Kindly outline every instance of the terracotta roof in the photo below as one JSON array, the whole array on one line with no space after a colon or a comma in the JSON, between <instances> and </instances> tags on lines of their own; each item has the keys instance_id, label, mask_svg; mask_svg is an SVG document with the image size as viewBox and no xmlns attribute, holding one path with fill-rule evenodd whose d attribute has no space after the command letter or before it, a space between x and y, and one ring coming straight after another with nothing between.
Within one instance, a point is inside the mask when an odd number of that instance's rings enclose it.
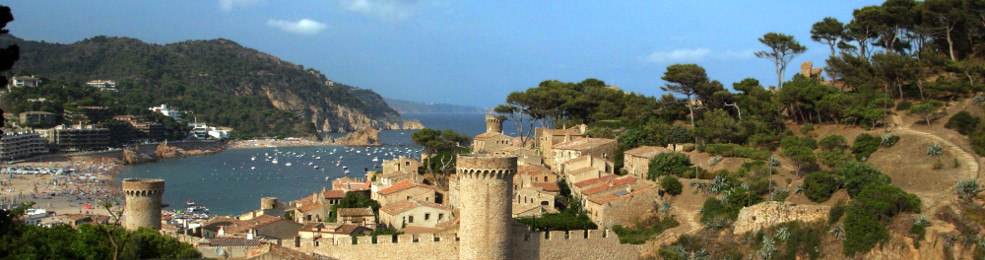
<instances>
[{"instance_id":1,"label":"terracotta roof","mask_svg":"<svg viewBox=\"0 0 985 260\"><path fill-rule=\"evenodd\" d=\"M618 187L622 185L635 182L637 178L633 176L622 176L624 177L612 179L611 182L606 182L601 185L597 186L587 189L583 190L581 193L585 195L592 195L600 193L613 188Z\"/></svg>"},{"instance_id":2,"label":"terracotta roof","mask_svg":"<svg viewBox=\"0 0 985 260\"><path fill-rule=\"evenodd\" d=\"M599 182L606 181L613 178L618 177L617 175L609 174L597 178L589 179L577 182L572 185L574 185L578 187L583 187L591 185Z\"/></svg>"},{"instance_id":3,"label":"terracotta roof","mask_svg":"<svg viewBox=\"0 0 985 260\"><path fill-rule=\"evenodd\" d=\"M435 189L428 185L423 184L419 184L409 181L403 181L386 188L378 191L379 194L386 195L391 194L396 192L414 187L421 187L431 189Z\"/></svg>"},{"instance_id":4,"label":"terracotta roof","mask_svg":"<svg viewBox=\"0 0 985 260\"><path fill-rule=\"evenodd\" d=\"M602 205L621 199L633 196L633 195L652 189L655 185L648 183L641 183L633 186L633 191L629 193L618 195L619 193L600 195L592 196L588 197L588 201L601 205Z\"/></svg>"},{"instance_id":5,"label":"terracotta roof","mask_svg":"<svg viewBox=\"0 0 985 260\"><path fill-rule=\"evenodd\" d=\"M327 199L330 198L343 198L345 194L345 191L339 190L325 190L323 191L322 192L322 196ZM301 199L296 202L299 202L312 201L314 194Z\"/></svg>"},{"instance_id":6,"label":"terracotta roof","mask_svg":"<svg viewBox=\"0 0 985 260\"><path fill-rule=\"evenodd\" d=\"M500 152L512 152L517 150L521 150L523 148L515 146L514 146L511 146L507 147L500 149Z\"/></svg>"},{"instance_id":7,"label":"terracotta roof","mask_svg":"<svg viewBox=\"0 0 985 260\"><path fill-rule=\"evenodd\" d=\"M591 156L589 155L583 155L578 157L567 161L562 164L569 165L579 162L591 159Z\"/></svg>"},{"instance_id":8,"label":"terracotta roof","mask_svg":"<svg viewBox=\"0 0 985 260\"><path fill-rule=\"evenodd\" d=\"M625 155L629 155L646 158L650 158L651 159L657 155L657 154L667 152L671 152L671 150L663 147L645 146L641 146L636 148L631 149L624 152Z\"/></svg>"},{"instance_id":9,"label":"terracotta roof","mask_svg":"<svg viewBox=\"0 0 985 260\"><path fill-rule=\"evenodd\" d=\"M246 259L288 259L311 260L320 259L313 255L295 250L290 248L268 243L264 243L249 249L246 254ZM336 258L328 258L332 260Z\"/></svg>"},{"instance_id":10,"label":"terracotta roof","mask_svg":"<svg viewBox=\"0 0 985 260\"><path fill-rule=\"evenodd\" d=\"M553 182L535 182L530 184L532 185L530 186L540 188L544 191L551 192L559 192L560 190L558 184Z\"/></svg>"},{"instance_id":11,"label":"terracotta roof","mask_svg":"<svg viewBox=\"0 0 985 260\"><path fill-rule=\"evenodd\" d=\"M429 202L422 202L414 200L404 200L397 202L388 204L382 207L380 210L390 215L395 215L415 208L422 207L429 207L437 209L448 210L452 210L448 207L443 205Z\"/></svg>"},{"instance_id":12,"label":"terracotta roof","mask_svg":"<svg viewBox=\"0 0 985 260\"><path fill-rule=\"evenodd\" d=\"M612 143L619 142L615 139L599 138L580 138L565 142L557 145L552 148L558 150L570 150L581 151L600 146Z\"/></svg>"},{"instance_id":13,"label":"terracotta roof","mask_svg":"<svg viewBox=\"0 0 985 260\"><path fill-rule=\"evenodd\" d=\"M370 216L374 216L373 212L371 208L337 208L338 216L343 217L348 217L346 216L355 217Z\"/></svg>"},{"instance_id":14,"label":"terracotta roof","mask_svg":"<svg viewBox=\"0 0 985 260\"><path fill-rule=\"evenodd\" d=\"M491 132L487 132L478 135L473 138L474 141L482 141L489 138L494 137L498 135L502 135L508 137L510 137L501 133Z\"/></svg>"},{"instance_id":15,"label":"terracotta roof","mask_svg":"<svg viewBox=\"0 0 985 260\"><path fill-rule=\"evenodd\" d=\"M204 224L202 228L206 230L209 230L214 232L218 232L219 227L223 226L238 225L246 225L246 222L237 219L225 217L220 217L213 218L213 219Z\"/></svg>"},{"instance_id":16,"label":"terracotta roof","mask_svg":"<svg viewBox=\"0 0 985 260\"><path fill-rule=\"evenodd\" d=\"M321 208L323 204L319 203L309 203L297 208L297 210L301 212L305 212Z\"/></svg>"},{"instance_id":17,"label":"terracotta roof","mask_svg":"<svg viewBox=\"0 0 985 260\"><path fill-rule=\"evenodd\" d=\"M318 222L310 222L305 224L298 230L301 231L315 232L317 228L319 228L324 227L324 223Z\"/></svg>"},{"instance_id":18,"label":"terracotta roof","mask_svg":"<svg viewBox=\"0 0 985 260\"><path fill-rule=\"evenodd\" d=\"M244 221L238 220L234 221L230 221L228 225L225 225L224 232L228 234L244 233L249 231L250 229L254 229L260 227L276 222L281 221L288 221L288 220L268 215L261 215L256 217L249 220Z\"/></svg>"},{"instance_id":19,"label":"terracotta roof","mask_svg":"<svg viewBox=\"0 0 985 260\"><path fill-rule=\"evenodd\" d=\"M179 230L179 228L175 226L167 224L162 223L161 228L162 230L175 231Z\"/></svg>"},{"instance_id":20,"label":"terracotta roof","mask_svg":"<svg viewBox=\"0 0 985 260\"><path fill-rule=\"evenodd\" d=\"M257 239L233 238L222 238L218 237L213 239L209 242L209 246L218 247L239 246L254 247L260 244L261 241Z\"/></svg>"},{"instance_id":21,"label":"terracotta roof","mask_svg":"<svg viewBox=\"0 0 985 260\"><path fill-rule=\"evenodd\" d=\"M568 171L568 174L575 175L580 175L580 174L592 171L598 171L597 169L590 167L583 167L579 168L571 170Z\"/></svg>"},{"instance_id":22,"label":"terracotta roof","mask_svg":"<svg viewBox=\"0 0 985 260\"><path fill-rule=\"evenodd\" d=\"M549 135L562 136L568 134L569 134L573 137L577 136L581 136L581 135L576 128L569 128L567 129L547 129L543 130L543 133Z\"/></svg>"},{"instance_id":23,"label":"terracotta roof","mask_svg":"<svg viewBox=\"0 0 985 260\"><path fill-rule=\"evenodd\" d=\"M517 170L517 174L522 174L531 175L543 173L552 173L551 170L545 167L537 165L522 165L524 166L519 166Z\"/></svg>"}]
</instances>

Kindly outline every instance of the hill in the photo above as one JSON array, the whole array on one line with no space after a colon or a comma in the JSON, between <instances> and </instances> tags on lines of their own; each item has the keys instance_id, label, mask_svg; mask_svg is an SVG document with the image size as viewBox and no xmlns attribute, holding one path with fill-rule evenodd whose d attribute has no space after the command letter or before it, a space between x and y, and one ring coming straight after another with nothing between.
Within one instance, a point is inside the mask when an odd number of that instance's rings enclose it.
<instances>
[{"instance_id":1,"label":"hill","mask_svg":"<svg viewBox=\"0 0 985 260\"><path fill-rule=\"evenodd\" d=\"M371 91L333 82L319 71L291 63L225 39L187 41L162 45L145 43L131 38L98 36L70 44L63 44L29 41L11 37L0 39L1 45L18 44L22 53L12 71L19 74L30 74L50 80L79 84L92 80L114 80L118 82L118 93L112 94L131 105L145 108L162 104L167 104L195 113L187 118L234 128L245 135L278 135L311 136L318 132L349 131L365 127L391 129L401 121L397 112L388 106L378 94Z\"/></svg>"},{"instance_id":2,"label":"hill","mask_svg":"<svg viewBox=\"0 0 985 260\"><path fill-rule=\"evenodd\" d=\"M428 103L384 98L385 102L401 114L432 114L430 113L438 114L442 113L459 114L464 114L483 113L487 112L483 108L472 106L468 106L434 103Z\"/></svg>"}]
</instances>

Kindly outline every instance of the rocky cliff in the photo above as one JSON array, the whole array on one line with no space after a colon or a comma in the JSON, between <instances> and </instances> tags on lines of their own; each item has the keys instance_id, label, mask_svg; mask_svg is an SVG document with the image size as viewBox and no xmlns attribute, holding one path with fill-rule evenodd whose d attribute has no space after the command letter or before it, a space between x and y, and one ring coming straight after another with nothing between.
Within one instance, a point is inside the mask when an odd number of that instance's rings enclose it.
<instances>
[{"instance_id":1,"label":"rocky cliff","mask_svg":"<svg viewBox=\"0 0 985 260\"><path fill-rule=\"evenodd\" d=\"M426 127L418 120L407 120L403 122L402 130L418 130L423 129Z\"/></svg>"},{"instance_id":2,"label":"rocky cliff","mask_svg":"<svg viewBox=\"0 0 985 260\"><path fill-rule=\"evenodd\" d=\"M194 117L211 125L229 126L242 133L261 136L313 136L319 132L344 132L367 127L382 129L399 129L400 118L398 113L387 105L377 93L335 82L316 70L291 63L225 39L187 41L162 45L145 43L138 39L99 36L69 44L63 44L27 41L11 37L0 38L0 45L18 44L22 56L11 71L25 71L42 78L47 82L62 84L78 84L93 80L112 80L117 82L119 91L105 94L118 96L137 109L164 104L194 113Z\"/></svg>"},{"instance_id":3,"label":"rocky cliff","mask_svg":"<svg viewBox=\"0 0 985 260\"><path fill-rule=\"evenodd\" d=\"M348 146L379 146L383 143L380 141L379 132L375 129L368 127L366 127L361 129L354 132L348 133L345 137L337 139L336 141L341 144Z\"/></svg>"}]
</instances>

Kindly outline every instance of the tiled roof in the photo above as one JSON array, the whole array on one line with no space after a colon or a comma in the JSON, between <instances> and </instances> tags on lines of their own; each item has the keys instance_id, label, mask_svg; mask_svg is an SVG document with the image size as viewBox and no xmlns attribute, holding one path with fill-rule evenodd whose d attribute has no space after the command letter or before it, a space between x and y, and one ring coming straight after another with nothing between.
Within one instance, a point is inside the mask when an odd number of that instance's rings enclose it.
<instances>
[{"instance_id":1,"label":"tiled roof","mask_svg":"<svg viewBox=\"0 0 985 260\"><path fill-rule=\"evenodd\" d=\"M581 193L585 195L592 195L600 193L613 188L618 187L622 185L635 182L637 178L633 176L622 176L624 177L612 179L611 182L606 182L601 185L597 186L587 189L583 190Z\"/></svg>"},{"instance_id":2,"label":"tiled roof","mask_svg":"<svg viewBox=\"0 0 985 260\"><path fill-rule=\"evenodd\" d=\"M204 225L203 224L203 229L212 231L217 232L220 226L241 225L246 225L246 222L237 219L219 216L209 221Z\"/></svg>"},{"instance_id":3,"label":"tiled roof","mask_svg":"<svg viewBox=\"0 0 985 260\"><path fill-rule=\"evenodd\" d=\"M507 137L509 137L501 133L491 132L487 132L478 135L473 138L474 141L482 141L486 139L500 135L502 135Z\"/></svg>"},{"instance_id":4,"label":"tiled roof","mask_svg":"<svg viewBox=\"0 0 985 260\"><path fill-rule=\"evenodd\" d=\"M299 231L303 231L314 232L319 228L324 227L324 223L318 222L311 222L304 224L299 230Z\"/></svg>"},{"instance_id":5,"label":"tiled roof","mask_svg":"<svg viewBox=\"0 0 985 260\"><path fill-rule=\"evenodd\" d=\"M373 212L371 208L338 208L337 211L339 216L342 217L355 217L370 216L374 216Z\"/></svg>"},{"instance_id":6,"label":"tiled roof","mask_svg":"<svg viewBox=\"0 0 985 260\"><path fill-rule=\"evenodd\" d=\"M522 165L524 166L519 166L517 170L517 174L522 174L531 175L543 173L551 173L551 170L545 167L537 165Z\"/></svg>"},{"instance_id":7,"label":"tiled roof","mask_svg":"<svg viewBox=\"0 0 985 260\"><path fill-rule=\"evenodd\" d=\"M222 238L218 237L212 239L209 244L210 246L217 247L236 247L241 246L250 247L254 247L260 244L261 241L257 239L233 238Z\"/></svg>"},{"instance_id":8,"label":"tiled roof","mask_svg":"<svg viewBox=\"0 0 985 260\"><path fill-rule=\"evenodd\" d=\"M582 135L578 132L578 130L574 128L570 128L566 129L546 129L542 132L546 135L563 136L567 134L569 134L573 137Z\"/></svg>"},{"instance_id":9,"label":"tiled roof","mask_svg":"<svg viewBox=\"0 0 985 260\"><path fill-rule=\"evenodd\" d=\"M619 142L615 139L599 138L581 138L562 143L557 145L552 148L558 150L568 150L583 151L592 148L604 145Z\"/></svg>"},{"instance_id":10,"label":"tiled roof","mask_svg":"<svg viewBox=\"0 0 985 260\"><path fill-rule=\"evenodd\" d=\"M229 234L244 233L249 231L250 229L254 229L260 227L276 222L281 221L288 221L288 220L268 215L261 215L256 217L249 220L244 221L232 222L224 228L224 233Z\"/></svg>"},{"instance_id":11,"label":"tiled roof","mask_svg":"<svg viewBox=\"0 0 985 260\"><path fill-rule=\"evenodd\" d=\"M572 185L574 185L578 187L583 187L591 185L599 182L606 181L613 178L618 177L617 175L609 174L597 178L589 179L577 182Z\"/></svg>"},{"instance_id":12,"label":"tiled roof","mask_svg":"<svg viewBox=\"0 0 985 260\"><path fill-rule=\"evenodd\" d=\"M588 201L601 205L602 205L624 198L630 197L641 192L651 189L655 187L655 185L648 183L643 183L632 186L632 192L619 195L615 195L620 193L591 196L587 198Z\"/></svg>"},{"instance_id":13,"label":"tiled roof","mask_svg":"<svg viewBox=\"0 0 985 260\"><path fill-rule=\"evenodd\" d=\"M649 158L653 159L657 154L667 152L671 152L671 150L662 147L646 146L641 146L636 148L631 149L624 152L625 155L630 155L638 157Z\"/></svg>"},{"instance_id":14,"label":"tiled roof","mask_svg":"<svg viewBox=\"0 0 985 260\"><path fill-rule=\"evenodd\" d=\"M246 255L246 259L285 259L308 260L320 259L313 255L295 250L290 248L269 243L265 243L249 249ZM331 260L336 258L327 258Z\"/></svg>"},{"instance_id":15,"label":"tiled roof","mask_svg":"<svg viewBox=\"0 0 985 260\"><path fill-rule=\"evenodd\" d=\"M421 187L431 189L435 189L432 187L427 185L414 183L410 181L403 181L381 190L378 193L385 195L391 194L396 192L414 187Z\"/></svg>"},{"instance_id":16,"label":"tiled roof","mask_svg":"<svg viewBox=\"0 0 985 260\"><path fill-rule=\"evenodd\" d=\"M443 205L429 202L422 202L414 200L404 200L397 202L388 204L382 207L380 210L390 215L395 215L415 208L422 207L428 207L445 210L452 210L448 207Z\"/></svg>"},{"instance_id":17,"label":"tiled roof","mask_svg":"<svg viewBox=\"0 0 985 260\"><path fill-rule=\"evenodd\" d=\"M312 203L306 204L302 206L297 208L297 210L301 212L305 212L321 208L323 204L315 202L317 203Z\"/></svg>"},{"instance_id":18,"label":"tiled roof","mask_svg":"<svg viewBox=\"0 0 985 260\"><path fill-rule=\"evenodd\" d=\"M573 175L579 175L583 173L594 171L598 171L597 169L590 167L583 167L579 168L571 170L568 171L568 174Z\"/></svg>"},{"instance_id":19,"label":"tiled roof","mask_svg":"<svg viewBox=\"0 0 985 260\"><path fill-rule=\"evenodd\" d=\"M553 182L535 182L530 184L532 185L530 186L540 188L544 191L551 192L559 192L560 190L558 184Z\"/></svg>"},{"instance_id":20,"label":"tiled roof","mask_svg":"<svg viewBox=\"0 0 985 260\"><path fill-rule=\"evenodd\" d=\"M568 165L572 165L572 164L591 159L591 156L589 155L583 155L578 157L567 161L562 164Z\"/></svg>"},{"instance_id":21,"label":"tiled roof","mask_svg":"<svg viewBox=\"0 0 985 260\"><path fill-rule=\"evenodd\" d=\"M343 198L345 194L345 191L339 190L324 190L326 191L322 191L322 196L327 199L332 198ZM296 202L303 202L312 201L314 194L313 194L299 200Z\"/></svg>"}]
</instances>

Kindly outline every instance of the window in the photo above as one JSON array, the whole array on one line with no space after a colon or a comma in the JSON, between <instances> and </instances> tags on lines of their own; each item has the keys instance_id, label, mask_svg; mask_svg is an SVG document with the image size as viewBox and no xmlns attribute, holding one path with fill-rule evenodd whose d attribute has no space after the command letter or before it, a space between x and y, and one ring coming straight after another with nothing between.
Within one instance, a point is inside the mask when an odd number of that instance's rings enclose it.
<instances>
[{"instance_id":1,"label":"window","mask_svg":"<svg viewBox=\"0 0 985 260\"><path fill-rule=\"evenodd\" d=\"M425 213L424 218L425 222L426 221L430 219L430 213Z\"/></svg>"},{"instance_id":2,"label":"window","mask_svg":"<svg viewBox=\"0 0 985 260\"><path fill-rule=\"evenodd\" d=\"M408 223L414 223L414 219L413 216L408 216Z\"/></svg>"},{"instance_id":3,"label":"window","mask_svg":"<svg viewBox=\"0 0 985 260\"><path fill-rule=\"evenodd\" d=\"M439 213L438 215L438 219L439 221L443 219L443 213Z\"/></svg>"},{"instance_id":4,"label":"window","mask_svg":"<svg viewBox=\"0 0 985 260\"><path fill-rule=\"evenodd\" d=\"M410 196L406 196L406 199L409 200L410 200L411 197Z\"/></svg>"}]
</instances>

